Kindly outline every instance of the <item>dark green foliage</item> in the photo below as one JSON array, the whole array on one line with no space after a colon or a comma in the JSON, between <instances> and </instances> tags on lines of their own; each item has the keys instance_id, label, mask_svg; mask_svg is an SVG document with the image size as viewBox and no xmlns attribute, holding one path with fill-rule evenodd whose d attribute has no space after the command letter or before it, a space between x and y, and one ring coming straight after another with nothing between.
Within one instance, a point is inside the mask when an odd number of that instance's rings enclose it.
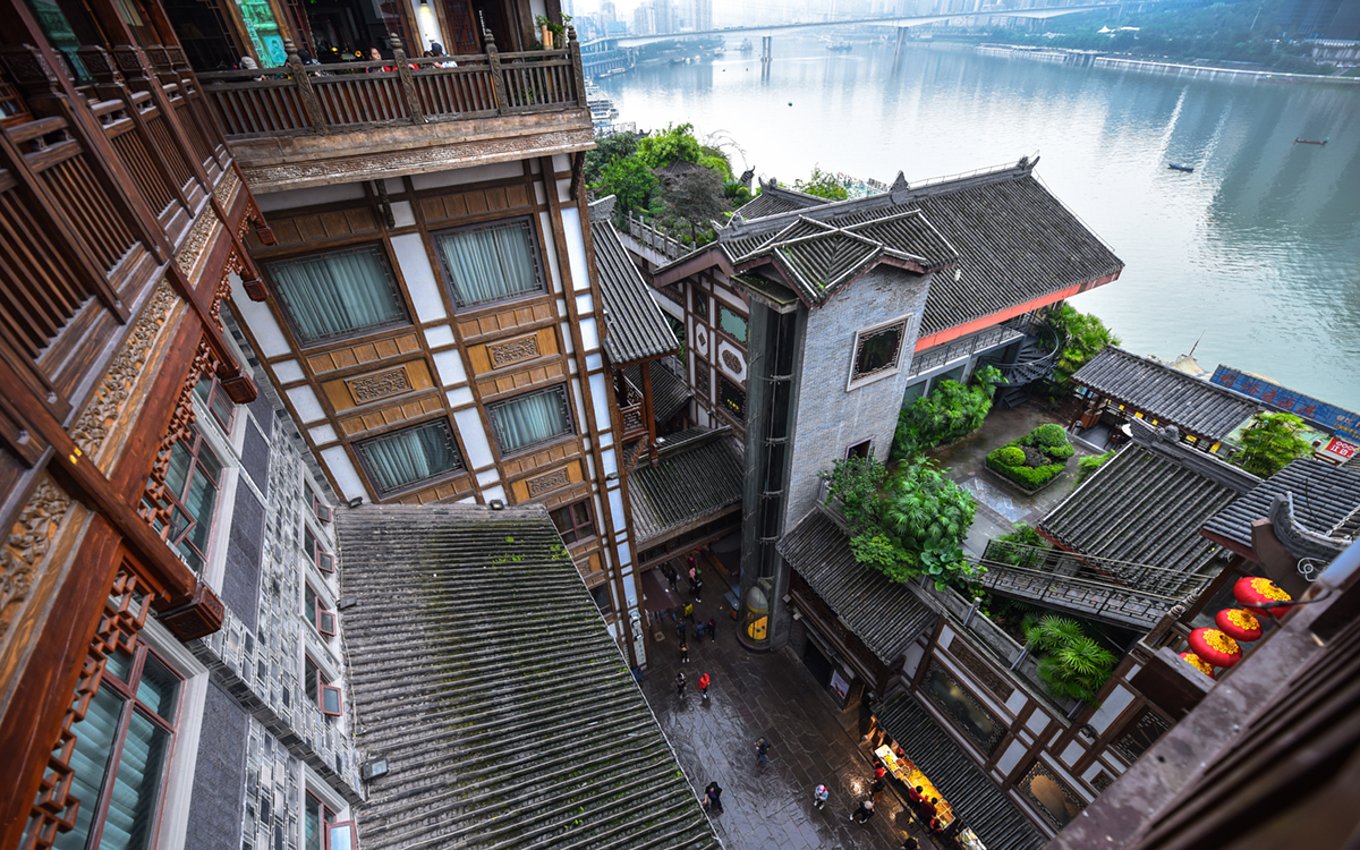
<instances>
[{"instance_id":1,"label":"dark green foliage","mask_svg":"<svg viewBox=\"0 0 1360 850\"><path fill-rule=\"evenodd\" d=\"M822 171L819 166L814 166L812 173L807 180L797 180L794 184L794 189L809 194L835 201L848 199L848 191L844 183L833 174Z\"/></svg>"},{"instance_id":2,"label":"dark green foliage","mask_svg":"<svg viewBox=\"0 0 1360 850\"><path fill-rule=\"evenodd\" d=\"M899 413L892 454L894 461L914 456L931 448L957 440L980 428L991 408L995 386L1001 378L1000 371L990 366L983 366L975 372L971 386L948 380L941 381L929 395L917 399Z\"/></svg>"},{"instance_id":3,"label":"dark green foliage","mask_svg":"<svg viewBox=\"0 0 1360 850\"><path fill-rule=\"evenodd\" d=\"M971 497L928 461L919 458L891 474L877 460L854 458L839 462L823 478L828 481L831 498L839 501L851 534L851 549L859 563L877 570L894 581L903 582L926 575L941 589L951 582L966 583L977 578L982 569L964 560L961 543L973 521L975 505Z\"/></svg>"},{"instance_id":4,"label":"dark green foliage","mask_svg":"<svg viewBox=\"0 0 1360 850\"><path fill-rule=\"evenodd\" d=\"M675 177L662 192L662 197L670 213L688 227L691 240L697 244L701 242L700 236L711 232L709 224L712 220L720 218L727 209L721 176L715 171L705 169Z\"/></svg>"},{"instance_id":5,"label":"dark green foliage","mask_svg":"<svg viewBox=\"0 0 1360 850\"><path fill-rule=\"evenodd\" d=\"M1050 543L1031 525L1024 523L1015 523L1012 531L995 538L986 551L989 559L1010 564L1014 566L1033 568L1042 564L1046 557L1046 552L1052 548Z\"/></svg>"},{"instance_id":6,"label":"dark green foliage","mask_svg":"<svg viewBox=\"0 0 1360 850\"><path fill-rule=\"evenodd\" d=\"M587 152L583 174L585 182L593 187L599 182L607 165L616 160L633 157L637 150L640 137L633 133L616 133L610 135L597 137L595 148Z\"/></svg>"},{"instance_id":7,"label":"dark green foliage","mask_svg":"<svg viewBox=\"0 0 1360 850\"><path fill-rule=\"evenodd\" d=\"M991 451L986 458L986 466L1028 490L1036 490L1050 482L1060 474L1075 451L1061 426L1054 424L1045 424L1038 427L1025 436Z\"/></svg>"},{"instance_id":8,"label":"dark green foliage","mask_svg":"<svg viewBox=\"0 0 1360 850\"><path fill-rule=\"evenodd\" d=\"M1106 462L1114 456L1116 450L1110 450L1102 454L1084 457L1079 459L1078 464L1078 471L1075 484L1078 486L1097 469L1104 465Z\"/></svg>"},{"instance_id":9,"label":"dark green foliage","mask_svg":"<svg viewBox=\"0 0 1360 850\"><path fill-rule=\"evenodd\" d=\"M600 195L605 196L612 194L617 197L617 210L622 211L642 211L651 209L657 196L659 183L655 175L635 157L615 159L606 165L599 179L592 185Z\"/></svg>"},{"instance_id":10,"label":"dark green foliage","mask_svg":"<svg viewBox=\"0 0 1360 850\"><path fill-rule=\"evenodd\" d=\"M1302 435L1304 424L1301 418L1293 414L1283 413L1258 413L1253 418L1252 424L1241 433L1242 450L1230 459L1248 472L1263 478L1273 475L1293 460L1311 454L1311 445Z\"/></svg>"},{"instance_id":11,"label":"dark green foliage","mask_svg":"<svg viewBox=\"0 0 1360 850\"><path fill-rule=\"evenodd\" d=\"M1025 625L1026 640L1039 656L1038 671L1040 677L1051 692L1060 697L1088 701L1094 698L1109 677L1117 661L1116 656L1091 637L1086 634L1078 622L1069 618L1052 615L1045 615L1036 622Z\"/></svg>"},{"instance_id":12,"label":"dark green foliage","mask_svg":"<svg viewBox=\"0 0 1360 850\"><path fill-rule=\"evenodd\" d=\"M693 125L688 123L678 125L670 125L665 130L655 132L641 139L638 144L636 155L648 168L655 169L671 165L679 161L699 164L705 153L693 133Z\"/></svg>"},{"instance_id":13,"label":"dark green foliage","mask_svg":"<svg viewBox=\"0 0 1360 850\"><path fill-rule=\"evenodd\" d=\"M1074 373L1108 345L1119 345L1119 340L1094 314L1084 314L1064 302L1047 313L1046 321L1059 336L1061 348L1055 367L1053 380L1060 385L1066 385Z\"/></svg>"}]
</instances>

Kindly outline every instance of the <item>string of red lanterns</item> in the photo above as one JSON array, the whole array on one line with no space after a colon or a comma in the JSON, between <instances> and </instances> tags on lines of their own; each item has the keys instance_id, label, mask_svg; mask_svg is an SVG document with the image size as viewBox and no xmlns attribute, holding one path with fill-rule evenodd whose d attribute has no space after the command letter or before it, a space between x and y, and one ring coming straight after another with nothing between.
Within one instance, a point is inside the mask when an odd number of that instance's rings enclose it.
<instances>
[{"instance_id":1,"label":"string of red lanterns","mask_svg":"<svg viewBox=\"0 0 1360 850\"><path fill-rule=\"evenodd\" d=\"M1211 678L1215 677L1214 668L1230 668L1242 659L1244 653L1239 642L1255 641L1263 635L1263 627L1259 619L1268 616L1278 619L1288 610L1286 606L1267 608L1258 607L1268 603L1292 601L1292 597L1268 578L1250 576L1239 579L1233 586L1234 599L1243 607L1221 609L1215 616L1215 628L1202 627L1192 630L1188 637L1189 651L1179 653L1179 657L1198 670Z\"/></svg>"}]
</instances>

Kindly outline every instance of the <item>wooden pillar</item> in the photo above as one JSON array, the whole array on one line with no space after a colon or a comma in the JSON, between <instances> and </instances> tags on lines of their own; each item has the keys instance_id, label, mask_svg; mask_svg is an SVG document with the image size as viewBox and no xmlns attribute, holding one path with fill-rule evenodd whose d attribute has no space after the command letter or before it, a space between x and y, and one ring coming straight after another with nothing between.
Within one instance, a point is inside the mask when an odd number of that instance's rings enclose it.
<instances>
[{"instance_id":1,"label":"wooden pillar","mask_svg":"<svg viewBox=\"0 0 1360 850\"><path fill-rule=\"evenodd\" d=\"M651 459L655 460L658 454L657 439L657 426L654 414L653 386L651 376L652 360L643 361L640 367L642 378L643 408L642 412L648 435L647 441L648 453Z\"/></svg>"}]
</instances>

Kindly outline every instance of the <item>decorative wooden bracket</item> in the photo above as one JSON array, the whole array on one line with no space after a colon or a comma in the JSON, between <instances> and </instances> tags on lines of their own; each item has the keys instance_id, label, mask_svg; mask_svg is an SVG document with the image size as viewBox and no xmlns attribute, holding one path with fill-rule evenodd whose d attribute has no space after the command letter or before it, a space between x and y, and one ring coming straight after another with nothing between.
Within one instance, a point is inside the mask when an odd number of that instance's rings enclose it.
<instances>
[{"instance_id":1,"label":"decorative wooden bracket","mask_svg":"<svg viewBox=\"0 0 1360 850\"><path fill-rule=\"evenodd\" d=\"M570 196L573 201L579 200L580 188L583 181L585 153L579 151L573 154L572 167L572 174L570 188Z\"/></svg>"}]
</instances>

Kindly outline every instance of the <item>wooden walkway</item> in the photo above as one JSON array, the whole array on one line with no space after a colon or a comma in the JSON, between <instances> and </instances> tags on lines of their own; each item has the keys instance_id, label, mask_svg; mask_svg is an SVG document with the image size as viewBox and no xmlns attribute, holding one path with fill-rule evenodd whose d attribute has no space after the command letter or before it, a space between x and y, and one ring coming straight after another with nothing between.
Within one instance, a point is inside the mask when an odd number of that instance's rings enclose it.
<instances>
[{"instance_id":1,"label":"wooden walkway","mask_svg":"<svg viewBox=\"0 0 1360 850\"><path fill-rule=\"evenodd\" d=\"M1176 598L1140 590L1089 577L1057 574L1040 569L1015 566L988 560L982 582L990 592L1082 617L1096 619L1123 627L1141 630L1149 629L1177 602Z\"/></svg>"}]
</instances>

